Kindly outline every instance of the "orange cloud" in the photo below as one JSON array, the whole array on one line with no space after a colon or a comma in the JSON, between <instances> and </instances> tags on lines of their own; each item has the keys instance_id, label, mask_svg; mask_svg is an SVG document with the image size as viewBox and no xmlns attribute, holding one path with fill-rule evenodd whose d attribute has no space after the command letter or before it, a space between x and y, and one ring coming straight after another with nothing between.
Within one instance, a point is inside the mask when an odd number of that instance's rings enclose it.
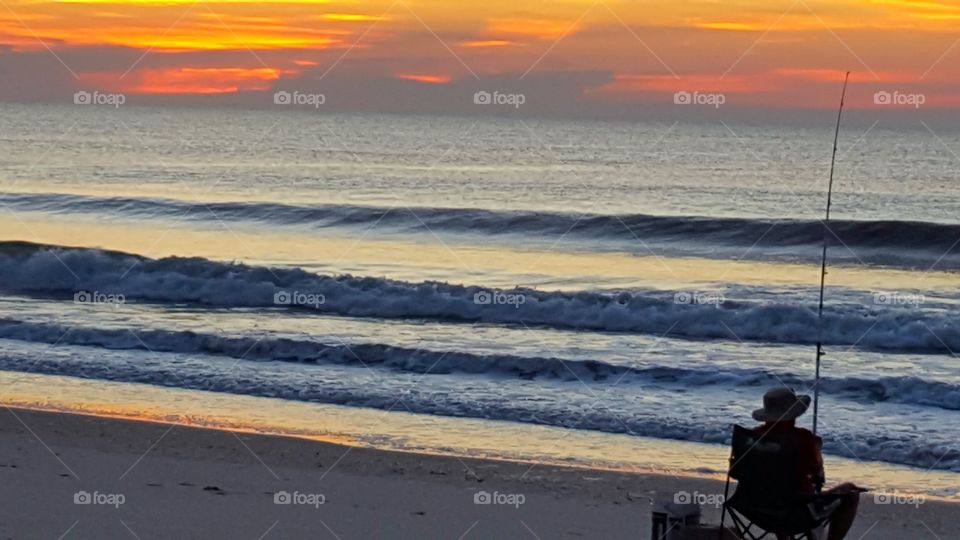
<instances>
[{"instance_id":1,"label":"orange cloud","mask_svg":"<svg viewBox=\"0 0 960 540\"><path fill-rule=\"evenodd\" d=\"M184 12L184 8L156 7L132 7L128 4L114 4L115 11L106 12L87 9L68 3L55 15L51 13L30 13L11 20L0 19L0 43L36 43L40 40L49 43L62 43L68 45L114 45L161 51L301 49L321 49L342 45L344 37L354 32L345 28L313 27L285 16L254 13L218 13L196 9ZM37 9L53 10L49 4L41 4Z\"/></svg>"},{"instance_id":2,"label":"orange cloud","mask_svg":"<svg viewBox=\"0 0 960 540\"><path fill-rule=\"evenodd\" d=\"M923 20L927 22L937 22L942 21L947 22L960 20L960 6L934 2L917 0L872 0L870 3L874 5L883 6L894 12L898 12L909 17Z\"/></svg>"},{"instance_id":3,"label":"orange cloud","mask_svg":"<svg viewBox=\"0 0 960 540\"><path fill-rule=\"evenodd\" d=\"M778 68L772 72L778 76L803 79L821 82L839 82L843 80L845 75L845 70L818 68ZM901 72L885 71L871 73L863 70L851 71L850 82L866 82L870 83L883 82L911 82L916 80L919 76Z\"/></svg>"},{"instance_id":4,"label":"orange cloud","mask_svg":"<svg viewBox=\"0 0 960 540\"><path fill-rule=\"evenodd\" d=\"M452 77L447 75L433 75L411 74L396 74L395 76L400 79L408 80L428 84L444 84L449 83L452 79Z\"/></svg>"},{"instance_id":5,"label":"orange cloud","mask_svg":"<svg viewBox=\"0 0 960 540\"><path fill-rule=\"evenodd\" d=\"M322 19L336 21L358 22L367 21L376 21L389 20L389 17L383 16L374 16L362 14L338 13L328 13L321 16Z\"/></svg>"},{"instance_id":6,"label":"orange cloud","mask_svg":"<svg viewBox=\"0 0 960 540\"><path fill-rule=\"evenodd\" d=\"M716 30L743 31L761 31L765 29L762 26L755 23L739 22L721 22L703 22L695 23L696 27L705 29Z\"/></svg>"},{"instance_id":7,"label":"orange cloud","mask_svg":"<svg viewBox=\"0 0 960 540\"><path fill-rule=\"evenodd\" d=\"M63 4L91 4L138 5L142 6L157 5L195 4L197 0L56 0L56 3ZM255 4L261 4L265 5L276 4L329 4L331 0L268 0L264 1L246 0L206 0L205 4L230 4L234 5Z\"/></svg>"},{"instance_id":8,"label":"orange cloud","mask_svg":"<svg viewBox=\"0 0 960 540\"><path fill-rule=\"evenodd\" d=\"M460 43L460 46L468 48L482 48L503 47L511 44L513 42L506 40L469 40Z\"/></svg>"},{"instance_id":9,"label":"orange cloud","mask_svg":"<svg viewBox=\"0 0 960 540\"><path fill-rule=\"evenodd\" d=\"M572 33L577 28L572 28L572 21L544 19L504 18L489 19L488 25L482 34L491 36L508 35L530 37L538 39L556 39L568 32Z\"/></svg>"},{"instance_id":10,"label":"orange cloud","mask_svg":"<svg viewBox=\"0 0 960 540\"><path fill-rule=\"evenodd\" d=\"M770 81L766 80L762 77L745 75L729 75L721 79L718 75L709 75L701 74L676 77L669 75L651 75L617 74L611 82L594 90L599 93L627 93L693 91L703 92L744 93L768 91L779 87Z\"/></svg>"},{"instance_id":11,"label":"orange cloud","mask_svg":"<svg viewBox=\"0 0 960 540\"><path fill-rule=\"evenodd\" d=\"M283 72L269 68L217 67L199 68L184 67L168 69L148 69L137 72L136 77L124 90L131 93L150 94L220 94L243 91L268 90L273 82L278 79Z\"/></svg>"},{"instance_id":12,"label":"orange cloud","mask_svg":"<svg viewBox=\"0 0 960 540\"><path fill-rule=\"evenodd\" d=\"M771 8L759 3L734 5L726 4L715 4L724 8L711 15L712 9L704 6L699 17L686 19L685 25L704 29L728 31L772 32L836 31L845 29L886 30L921 28L925 32L956 30L950 23L960 19L960 6L921 0L837 0L821 3L815 0L809 0L798 4L784 3L781 7Z\"/></svg>"}]
</instances>

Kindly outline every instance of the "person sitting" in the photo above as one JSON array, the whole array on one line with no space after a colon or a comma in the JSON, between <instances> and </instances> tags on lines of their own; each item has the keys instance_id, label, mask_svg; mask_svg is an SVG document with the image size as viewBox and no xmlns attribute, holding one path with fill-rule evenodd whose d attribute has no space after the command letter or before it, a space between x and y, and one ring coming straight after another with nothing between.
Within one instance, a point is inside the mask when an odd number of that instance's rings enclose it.
<instances>
[{"instance_id":1,"label":"person sitting","mask_svg":"<svg viewBox=\"0 0 960 540\"><path fill-rule=\"evenodd\" d=\"M811 401L810 396L797 394L790 388L783 387L770 390L763 397L763 408L753 411L753 419L764 423L752 429L759 441L774 441L778 444L786 446L788 451L783 453L793 461L794 478L790 479L793 491L804 501L818 503L822 506L840 501L831 515L827 540L840 540L846 537L856 517L860 494L866 490L851 483L843 483L825 491L820 491L825 479L822 452L822 439L810 431L796 425L796 419L807 411Z\"/></svg>"}]
</instances>

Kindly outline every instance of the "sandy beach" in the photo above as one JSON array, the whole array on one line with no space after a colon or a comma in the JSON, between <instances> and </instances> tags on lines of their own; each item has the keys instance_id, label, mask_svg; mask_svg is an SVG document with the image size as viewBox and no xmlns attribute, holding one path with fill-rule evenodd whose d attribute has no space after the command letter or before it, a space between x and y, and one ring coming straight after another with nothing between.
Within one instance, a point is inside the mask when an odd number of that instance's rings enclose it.
<instances>
[{"instance_id":1,"label":"sandy beach","mask_svg":"<svg viewBox=\"0 0 960 540\"><path fill-rule=\"evenodd\" d=\"M723 517L729 507L779 532L833 524L807 536L875 540L960 540L960 38L960 1L604 1L270 0L9 0L0 13L0 539L443 539L696 540L759 536L763 531ZM732 462L742 489L727 479Z\"/></svg>"},{"instance_id":2,"label":"sandy beach","mask_svg":"<svg viewBox=\"0 0 960 540\"><path fill-rule=\"evenodd\" d=\"M636 538L649 538L651 501L682 491L709 495L722 493L722 484L715 480L605 471L372 450L310 440L214 430L168 424L8 408L0 416L0 502L6 510L0 529L3 538ZM872 496L865 496L852 538L960 538L960 504L929 500L920 505L876 505ZM717 520L716 508L707 507L706 521ZM476 497L489 499L490 504L476 504Z\"/></svg>"}]
</instances>

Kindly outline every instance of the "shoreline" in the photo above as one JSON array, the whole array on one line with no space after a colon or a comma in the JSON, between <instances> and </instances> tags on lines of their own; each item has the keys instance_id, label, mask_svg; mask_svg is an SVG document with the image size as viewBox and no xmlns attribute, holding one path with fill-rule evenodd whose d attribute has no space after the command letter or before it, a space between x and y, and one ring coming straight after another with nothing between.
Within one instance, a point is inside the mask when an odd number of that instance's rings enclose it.
<instances>
[{"instance_id":1,"label":"shoreline","mask_svg":"<svg viewBox=\"0 0 960 540\"><path fill-rule=\"evenodd\" d=\"M186 425L254 434L274 435L418 454L542 464L629 473L652 474L723 480L730 449L723 445L580 430L505 421L441 416L269 398L71 377L0 371L0 387L6 388L1 405L38 410ZM910 493L960 502L960 473L928 470L880 462L867 462L826 455L828 479L854 480L881 493Z\"/></svg>"},{"instance_id":2,"label":"shoreline","mask_svg":"<svg viewBox=\"0 0 960 540\"><path fill-rule=\"evenodd\" d=\"M38 410L187 425L247 433L296 437L361 447L420 454L544 464L629 473L668 475L723 480L730 450L724 445L562 428L505 421L442 416L270 398L71 377L0 371L0 387L6 388L1 405ZM866 462L826 455L827 478L854 480L879 492L910 493L960 502L960 473L929 470L879 462Z\"/></svg>"},{"instance_id":3,"label":"shoreline","mask_svg":"<svg viewBox=\"0 0 960 540\"><path fill-rule=\"evenodd\" d=\"M150 421L7 407L0 414L0 448L4 449L0 472L4 477L0 503L15 511L0 530L9 537L58 537L73 526L70 537L118 536L124 527L146 536L223 537L234 536L297 537L325 533L332 538L398 536L389 532L403 530L401 537L418 538L472 537L523 538L585 537L630 538L648 534L651 502L685 492L706 497L723 494L723 482L710 479L416 453L351 446L303 438L232 431ZM913 506L902 504L880 505L865 495L852 537L887 539L910 537L960 538L960 503L932 500ZM100 496L124 495L123 505L74 505L73 497L81 491ZM318 505L275 504L273 498L282 491L309 503L309 494L324 497ZM507 502L523 499L522 504L474 504L474 495L485 491ZM718 509L704 507L704 522L718 522Z\"/></svg>"}]
</instances>

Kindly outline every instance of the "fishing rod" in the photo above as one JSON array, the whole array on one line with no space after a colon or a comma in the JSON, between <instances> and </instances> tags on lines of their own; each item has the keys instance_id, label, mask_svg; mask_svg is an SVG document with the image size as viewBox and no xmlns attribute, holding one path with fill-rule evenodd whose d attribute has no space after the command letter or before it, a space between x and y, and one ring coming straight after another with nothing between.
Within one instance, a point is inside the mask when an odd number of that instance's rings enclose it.
<instances>
[{"instance_id":1,"label":"fishing rod","mask_svg":"<svg viewBox=\"0 0 960 540\"><path fill-rule=\"evenodd\" d=\"M821 359L824 354L822 344L823 324L822 319L823 313L829 226L832 197L832 190L839 133L846 92L850 74L849 70L845 76L836 123L829 178L825 220L823 222L823 239L818 314L818 335L816 347L816 359L813 410L813 433L817 434L819 399L819 386L821 367Z\"/></svg>"}]
</instances>

